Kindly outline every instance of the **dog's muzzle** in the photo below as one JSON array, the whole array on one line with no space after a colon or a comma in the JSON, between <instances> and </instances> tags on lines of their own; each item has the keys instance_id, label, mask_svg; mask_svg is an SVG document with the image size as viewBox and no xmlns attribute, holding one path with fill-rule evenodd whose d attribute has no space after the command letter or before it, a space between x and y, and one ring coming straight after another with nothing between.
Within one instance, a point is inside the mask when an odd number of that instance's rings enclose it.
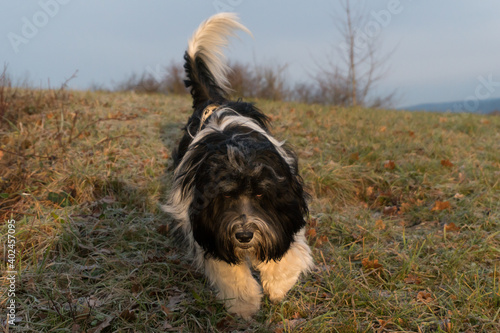
<instances>
[{"instance_id":1,"label":"dog's muzzle","mask_svg":"<svg viewBox=\"0 0 500 333\"><path fill-rule=\"evenodd\" d=\"M236 246L243 248L247 248L251 246L252 240L254 240L254 235L256 227L254 223L248 222L247 217L244 213L238 218L238 222L235 224L235 228L233 233L235 240Z\"/></svg>"}]
</instances>

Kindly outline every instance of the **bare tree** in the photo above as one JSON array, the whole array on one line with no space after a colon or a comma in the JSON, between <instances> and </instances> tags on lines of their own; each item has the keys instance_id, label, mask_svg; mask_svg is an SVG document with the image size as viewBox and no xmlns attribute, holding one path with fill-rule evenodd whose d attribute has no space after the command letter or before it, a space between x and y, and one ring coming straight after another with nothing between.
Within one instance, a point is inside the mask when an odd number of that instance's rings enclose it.
<instances>
[{"instance_id":1,"label":"bare tree","mask_svg":"<svg viewBox=\"0 0 500 333\"><path fill-rule=\"evenodd\" d=\"M394 92L384 97L373 97L373 90L377 83L383 78L387 71L387 64L392 53L384 54L380 52L382 44L380 38L382 27L374 18L370 17L359 3L352 8L350 0L339 0L342 10L342 15L336 18L336 26L342 37L342 41L338 46L334 56L328 61L327 67L313 77L318 87L319 98L324 102L343 105L377 107L388 107L394 99Z\"/></svg>"}]
</instances>

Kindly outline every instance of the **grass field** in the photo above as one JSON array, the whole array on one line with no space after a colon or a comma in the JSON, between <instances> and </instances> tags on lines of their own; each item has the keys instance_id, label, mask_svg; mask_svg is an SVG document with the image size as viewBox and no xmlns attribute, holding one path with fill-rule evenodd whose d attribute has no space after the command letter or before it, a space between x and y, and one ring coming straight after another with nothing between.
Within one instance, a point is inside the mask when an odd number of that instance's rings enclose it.
<instances>
[{"instance_id":1,"label":"grass field","mask_svg":"<svg viewBox=\"0 0 500 333\"><path fill-rule=\"evenodd\" d=\"M168 217L157 208L167 193L172 172L171 152L191 111L189 98L127 93L92 93L57 90L14 90L5 88L0 103L0 232L3 244L7 245L8 220L15 219L16 255L16 328L6 326L7 280L3 277L0 302L0 322L4 332L280 332L500 332L500 117L463 114L429 114L258 101L259 107L272 117L274 135L291 143L299 155L301 172L312 196L307 233L317 267L293 288L283 303L272 304L266 298L258 315L248 322L232 317L217 300L201 274L193 270L169 240ZM8 268L7 246L1 246L2 271Z\"/></svg>"}]
</instances>

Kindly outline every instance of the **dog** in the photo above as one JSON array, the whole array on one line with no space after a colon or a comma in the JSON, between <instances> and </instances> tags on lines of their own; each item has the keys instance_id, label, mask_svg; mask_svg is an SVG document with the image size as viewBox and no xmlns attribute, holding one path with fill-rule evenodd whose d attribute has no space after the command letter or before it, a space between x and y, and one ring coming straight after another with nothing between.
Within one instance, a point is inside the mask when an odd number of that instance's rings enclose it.
<instances>
[{"instance_id":1,"label":"dog","mask_svg":"<svg viewBox=\"0 0 500 333\"><path fill-rule=\"evenodd\" d=\"M175 218L171 229L180 232L197 268L202 270L229 312L248 319L259 310L264 291L272 302L280 302L297 281L301 273L307 273L313 266L313 260L305 236L305 217L308 213L307 198L302 178L299 174L297 157L288 145L275 139L270 133L269 120L253 103L229 100L230 87L227 77L229 70L221 50L227 46L230 38L238 31L250 32L233 13L221 13L213 16L201 24L189 41L184 57L184 67L187 78L185 84L192 96L194 111L184 128L184 134L173 156L175 168L172 189L163 208ZM254 278L253 273L259 275L261 284Z\"/></svg>"}]
</instances>

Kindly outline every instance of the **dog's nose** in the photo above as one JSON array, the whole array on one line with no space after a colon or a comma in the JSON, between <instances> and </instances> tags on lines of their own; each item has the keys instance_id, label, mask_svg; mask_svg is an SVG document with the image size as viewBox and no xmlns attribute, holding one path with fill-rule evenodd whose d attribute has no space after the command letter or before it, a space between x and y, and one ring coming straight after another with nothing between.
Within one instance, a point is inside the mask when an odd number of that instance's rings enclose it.
<instances>
[{"instance_id":1,"label":"dog's nose","mask_svg":"<svg viewBox=\"0 0 500 333\"><path fill-rule=\"evenodd\" d=\"M247 231L243 232L237 232L235 235L236 239L241 243L248 243L252 240L253 236L253 232Z\"/></svg>"}]
</instances>

